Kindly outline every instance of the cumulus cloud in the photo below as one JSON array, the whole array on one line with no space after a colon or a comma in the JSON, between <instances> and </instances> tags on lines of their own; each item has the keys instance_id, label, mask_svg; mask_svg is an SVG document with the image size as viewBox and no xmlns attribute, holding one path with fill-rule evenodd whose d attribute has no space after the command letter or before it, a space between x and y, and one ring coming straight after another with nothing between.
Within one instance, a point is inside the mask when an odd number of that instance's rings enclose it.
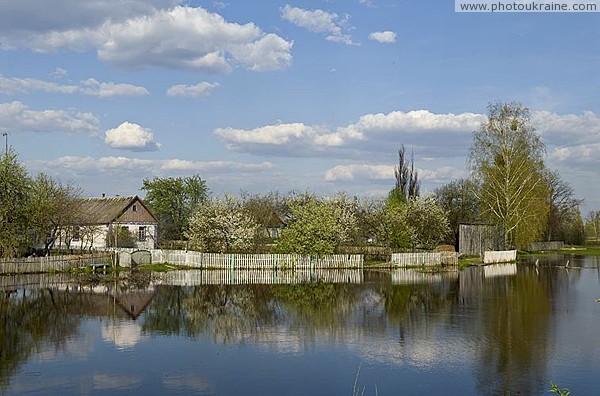
<instances>
[{"instance_id":1,"label":"cumulus cloud","mask_svg":"<svg viewBox=\"0 0 600 396\"><path fill-rule=\"evenodd\" d=\"M113 148L125 150L138 151L155 151L159 149L161 145L154 141L154 135L151 130L144 128L137 124L128 122L124 122L115 128L106 131L104 140L106 144Z\"/></svg>"},{"instance_id":2,"label":"cumulus cloud","mask_svg":"<svg viewBox=\"0 0 600 396\"><path fill-rule=\"evenodd\" d=\"M89 113L71 112L63 110L54 110L50 109L42 110L32 110L24 104L17 101L6 103L0 103L0 125L10 131L23 132L82 132L96 134L99 130L99 121L93 114Z\"/></svg>"},{"instance_id":3,"label":"cumulus cloud","mask_svg":"<svg viewBox=\"0 0 600 396\"><path fill-rule=\"evenodd\" d=\"M33 29L13 35L13 30L4 28L0 41L3 47L27 47L40 52L44 52L64 48L80 51L95 47L101 60L123 67L132 68L157 67L194 70L203 72L228 73L237 65L253 71L281 70L290 66L292 60L291 49L293 44L274 34L266 34L253 23L241 24L227 22L221 15L199 8L179 6L167 9L149 9L131 6L140 13L123 12L118 19L105 15L101 21L100 16L87 24L70 25L62 21L56 27L43 30Z\"/></svg>"},{"instance_id":4,"label":"cumulus cloud","mask_svg":"<svg viewBox=\"0 0 600 396\"><path fill-rule=\"evenodd\" d=\"M219 85L218 83L202 82L194 85L190 85L180 84L174 85L168 88L167 93L168 96L180 96L196 98L203 97L210 95L211 91Z\"/></svg>"},{"instance_id":5,"label":"cumulus cloud","mask_svg":"<svg viewBox=\"0 0 600 396\"><path fill-rule=\"evenodd\" d=\"M382 43L395 43L396 41L396 33L391 31L377 31L369 34L369 39Z\"/></svg>"},{"instance_id":6,"label":"cumulus cloud","mask_svg":"<svg viewBox=\"0 0 600 396\"><path fill-rule=\"evenodd\" d=\"M146 88L129 84L120 84L100 82L92 78L84 81L79 85L74 85L60 84L37 79L27 78L8 78L0 75L0 93L7 94L27 94L33 91L42 91L50 93L75 94L81 94L105 98L117 96L138 96L145 95L149 93Z\"/></svg>"},{"instance_id":7,"label":"cumulus cloud","mask_svg":"<svg viewBox=\"0 0 600 396\"><path fill-rule=\"evenodd\" d=\"M326 150L336 150L343 154L343 150L369 150L372 144L383 144L387 147L404 143L407 136L415 135L424 140L429 136L431 141L439 143L440 135L450 142L454 142L457 135L462 135L470 139L470 133L479 127L485 116L471 113L451 114L435 114L425 110L403 112L397 111L386 114L369 114L363 116L355 123L333 129L319 126L311 126L300 123L269 125L249 130L229 128L218 128L214 132L230 150L260 154L303 156L319 155Z\"/></svg>"},{"instance_id":8,"label":"cumulus cloud","mask_svg":"<svg viewBox=\"0 0 600 396\"><path fill-rule=\"evenodd\" d=\"M304 28L313 33L322 33L326 34L326 39L330 41L339 42L350 45L354 43L351 36L346 33L348 23L347 17L343 18L334 13L330 13L320 9L312 10L308 10L287 5L281 9L281 15L283 19L297 26Z\"/></svg>"}]
</instances>

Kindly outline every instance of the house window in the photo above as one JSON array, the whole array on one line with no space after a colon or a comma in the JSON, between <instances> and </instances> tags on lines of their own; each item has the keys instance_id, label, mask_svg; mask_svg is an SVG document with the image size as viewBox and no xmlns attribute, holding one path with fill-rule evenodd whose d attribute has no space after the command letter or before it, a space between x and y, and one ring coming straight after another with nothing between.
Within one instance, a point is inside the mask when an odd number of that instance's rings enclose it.
<instances>
[{"instance_id":1,"label":"house window","mask_svg":"<svg viewBox=\"0 0 600 396\"><path fill-rule=\"evenodd\" d=\"M145 242L147 239L147 227L143 226L140 226L138 230L138 241L143 242Z\"/></svg>"},{"instance_id":2,"label":"house window","mask_svg":"<svg viewBox=\"0 0 600 396\"><path fill-rule=\"evenodd\" d=\"M132 207L132 211L135 212L137 211L137 206L135 203Z\"/></svg>"}]
</instances>

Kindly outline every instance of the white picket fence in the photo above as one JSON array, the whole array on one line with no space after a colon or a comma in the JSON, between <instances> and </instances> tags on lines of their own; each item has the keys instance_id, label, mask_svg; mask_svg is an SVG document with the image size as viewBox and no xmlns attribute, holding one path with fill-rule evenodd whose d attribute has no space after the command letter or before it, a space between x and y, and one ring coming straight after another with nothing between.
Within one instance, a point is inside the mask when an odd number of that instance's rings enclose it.
<instances>
[{"instance_id":1,"label":"white picket fence","mask_svg":"<svg viewBox=\"0 0 600 396\"><path fill-rule=\"evenodd\" d=\"M456 252L416 252L412 253L393 253L391 256L391 265L398 267L428 266L451 265L458 265L458 256Z\"/></svg>"},{"instance_id":2,"label":"white picket fence","mask_svg":"<svg viewBox=\"0 0 600 396\"><path fill-rule=\"evenodd\" d=\"M328 255L319 257L291 254L234 254L206 253L194 251L174 250L151 250L153 263L164 263L195 268L226 269L240 269L244 270L259 269L316 269L349 268L364 268L364 255Z\"/></svg>"},{"instance_id":3,"label":"white picket fence","mask_svg":"<svg viewBox=\"0 0 600 396\"><path fill-rule=\"evenodd\" d=\"M111 254L107 252L102 253L75 255L68 255L41 257L19 258L0 259L0 275L5 274L43 273L48 272L63 272L75 268L84 267L93 263L106 263L110 265L113 259Z\"/></svg>"},{"instance_id":4,"label":"white picket fence","mask_svg":"<svg viewBox=\"0 0 600 396\"><path fill-rule=\"evenodd\" d=\"M517 251L515 250L511 250L507 251L484 251L484 264L505 263L509 262L516 261L516 257Z\"/></svg>"}]
</instances>

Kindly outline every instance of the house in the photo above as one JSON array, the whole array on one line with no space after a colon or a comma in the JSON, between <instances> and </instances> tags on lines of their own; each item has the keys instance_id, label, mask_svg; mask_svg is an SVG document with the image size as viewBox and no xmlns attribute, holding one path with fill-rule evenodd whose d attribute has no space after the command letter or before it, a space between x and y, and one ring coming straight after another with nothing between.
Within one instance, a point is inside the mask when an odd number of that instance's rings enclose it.
<instances>
[{"instance_id":1,"label":"house","mask_svg":"<svg viewBox=\"0 0 600 396\"><path fill-rule=\"evenodd\" d=\"M141 249L153 249L157 247L157 241L158 221L138 196L122 196L104 197L98 198L87 198L79 199L76 206L76 212L77 224L65 229L58 244L61 248L78 249L103 248L113 246L123 246L124 236L127 237L127 241L135 247Z\"/></svg>"}]
</instances>

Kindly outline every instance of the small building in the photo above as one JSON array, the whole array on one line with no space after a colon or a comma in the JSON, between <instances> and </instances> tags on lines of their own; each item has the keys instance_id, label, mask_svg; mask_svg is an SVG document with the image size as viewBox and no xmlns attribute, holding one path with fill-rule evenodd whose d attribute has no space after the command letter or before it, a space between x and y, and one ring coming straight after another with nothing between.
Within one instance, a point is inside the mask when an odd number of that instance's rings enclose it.
<instances>
[{"instance_id":1,"label":"small building","mask_svg":"<svg viewBox=\"0 0 600 396\"><path fill-rule=\"evenodd\" d=\"M158 221L138 196L117 196L113 197L89 198L79 199L76 208L77 223L65 230L60 237L58 247L73 249L81 249L104 248L113 246L117 247L122 246L124 235L133 246L126 246L142 249L153 249L157 247Z\"/></svg>"}]
</instances>

